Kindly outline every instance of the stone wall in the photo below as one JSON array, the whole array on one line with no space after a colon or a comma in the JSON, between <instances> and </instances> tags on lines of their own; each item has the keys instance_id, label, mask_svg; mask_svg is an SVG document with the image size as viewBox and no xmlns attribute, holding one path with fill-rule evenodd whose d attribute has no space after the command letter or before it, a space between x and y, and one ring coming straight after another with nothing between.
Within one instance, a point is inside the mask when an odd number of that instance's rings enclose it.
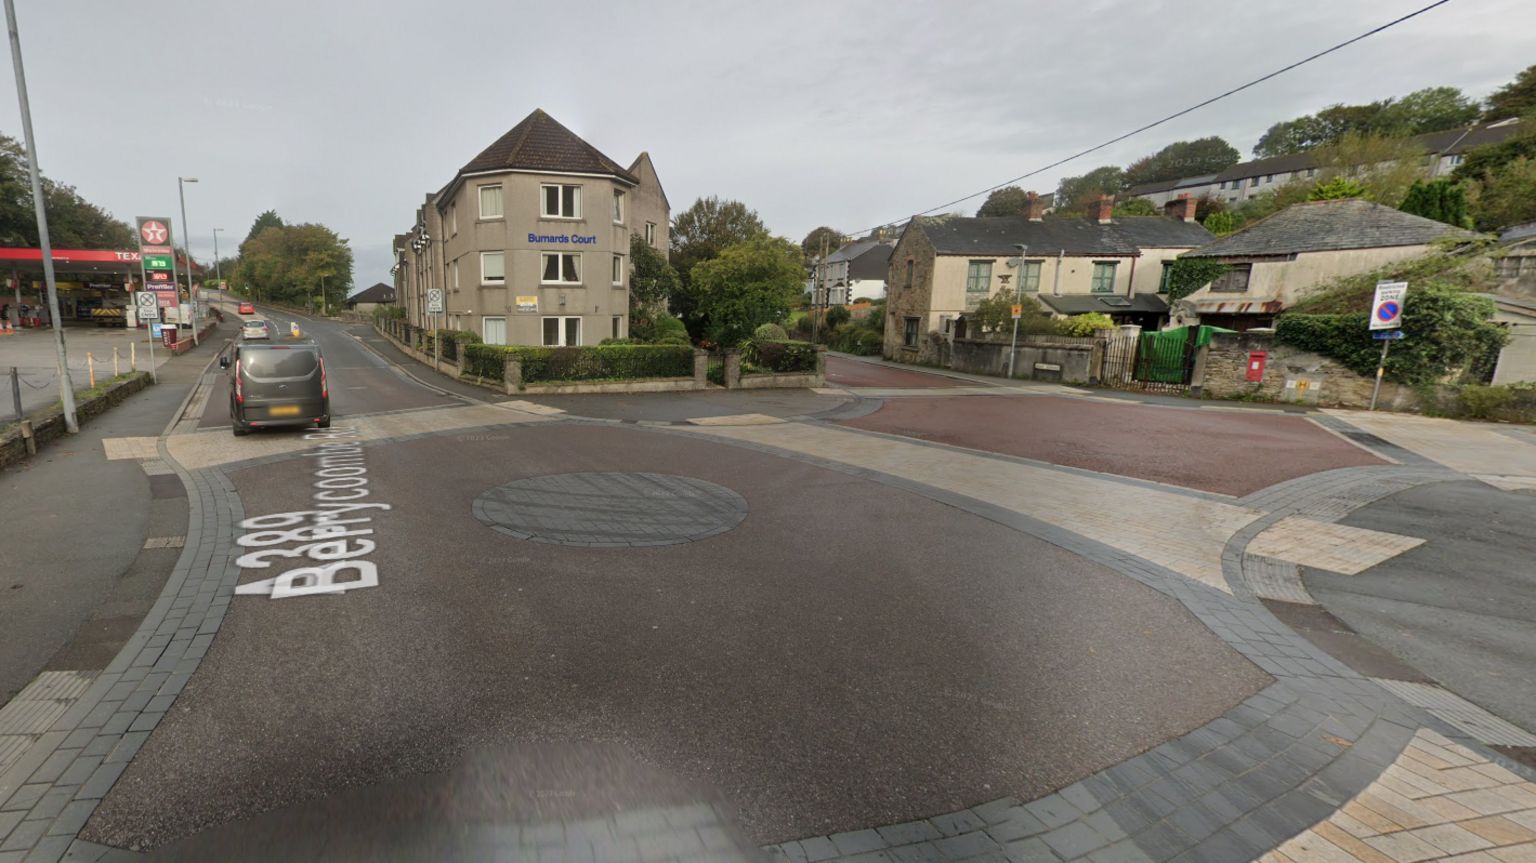
<instances>
[{"instance_id":1,"label":"stone wall","mask_svg":"<svg viewBox=\"0 0 1536 863\"><path fill-rule=\"evenodd\" d=\"M1273 332L1251 331L1242 333L1216 333L1198 360L1194 383L1204 396L1227 398L1248 395L1271 400L1330 406L1365 407L1369 405L1375 378L1359 375L1328 358L1278 343ZM1417 410L1421 400L1412 389L1390 382L1383 382L1377 407L1390 410ZM1265 352L1266 362L1262 381L1248 382L1246 376L1251 353Z\"/></svg>"},{"instance_id":2,"label":"stone wall","mask_svg":"<svg viewBox=\"0 0 1536 863\"><path fill-rule=\"evenodd\" d=\"M933 364L939 361L939 343L929 335L938 327L936 317L932 312L932 300L935 255L933 247L920 228L909 227L904 232L890 259L887 283L887 321L884 330L883 355L885 359L903 362ZM905 324L908 317L918 318L918 341L915 348L904 347ZM911 286L906 286L906 265L909 258L913 261L914 268Z\"/></svg>"},{"instance_id":3,"label":"stone wall","mask_svg":"<svg viewBox=\"0 0 1536 863\"><path fill-rule=\"evenodd\" d=\"M1014 357L1014 378L1086 383L1096 380L1102 351L1095 339L1029 335L1021 338ZM953 341L950 368L967 373L1007 377L1010 343L958 338Z\"/></svg>"}]
</instances>

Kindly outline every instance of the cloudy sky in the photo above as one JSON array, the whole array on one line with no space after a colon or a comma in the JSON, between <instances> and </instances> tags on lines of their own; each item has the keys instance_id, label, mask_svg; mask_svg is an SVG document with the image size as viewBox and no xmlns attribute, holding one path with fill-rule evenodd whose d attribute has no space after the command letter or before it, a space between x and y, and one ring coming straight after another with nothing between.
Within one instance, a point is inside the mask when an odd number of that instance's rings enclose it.
<instances>
[{"instance_id":1,"label":"cloudy sky","mask_svg":"<svg viewBox=\"0 0 1536 863\"><path fill-rule=\"evenodd\" d=\"M491 141L539 106L622 164L648 149L676 212L704 194L736 198L755 208L774 232L796 239L820 223L852 232L933 207L1047 164L1423 6L1430 0L1112 0L981 2L588 2L263 0L16 0L43 169L118 216L177 213L176 176L197 176L186 201L194 256L211 257L213 226L222 227L221 252L242 240L258 212L273 207L288 221L321 221L352 241L358 288L388 278L390 236L410 225L414 206ZM1247 155L1268 124L1338 102L1368 101L1445 83L1482 97L1536 60L1536 4L1528 0L1455 0L1356 46L1024 184L1048 192L1059 177L1106 163L1123 164L1175 140L1220 133ZM21 137L9 65L0 100L0 131Z\"/></svg>"}]
</instances>

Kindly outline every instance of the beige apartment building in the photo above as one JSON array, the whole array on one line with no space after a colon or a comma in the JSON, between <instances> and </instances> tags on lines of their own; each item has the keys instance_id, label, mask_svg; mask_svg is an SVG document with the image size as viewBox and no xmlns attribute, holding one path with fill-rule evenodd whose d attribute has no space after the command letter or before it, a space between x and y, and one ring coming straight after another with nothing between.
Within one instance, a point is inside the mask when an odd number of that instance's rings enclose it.
<instances>
[{"instance_id":1,"label":"beige apartment building","mask_svg":"<svg viewBox=\"0 0 1536 863\"><path fill-rule=\"evenodd\" d=\"M558 346L595 345L604 339L628 336L630 237L634 233L665 254L669 241L669 206L648 154L642 152L627 170L539 109L534 112L458 170L447 186L426 196L409 231L395 237L397 293L412 325L475 331L486 343ZM434 288L443 290L443 314L428 314L428 297Z\"/></svg>"}]
</instances>

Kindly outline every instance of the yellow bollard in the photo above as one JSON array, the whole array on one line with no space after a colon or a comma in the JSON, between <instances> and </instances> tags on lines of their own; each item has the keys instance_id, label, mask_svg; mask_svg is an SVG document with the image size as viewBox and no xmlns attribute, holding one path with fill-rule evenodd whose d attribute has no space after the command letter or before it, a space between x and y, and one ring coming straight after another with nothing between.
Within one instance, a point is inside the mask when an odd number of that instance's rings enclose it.
<instances>
[{"instance_id":1,"label":"yellow bollard","mask_svg":"<svg viewBox=\"0 0 1536 863\"><path fill-rule=\"evenodd\" d=\"M136 360L136 342L130 344L130 371L137 371Z\"/></svg>"},{"instance_id":2,"label":"yellow bollard","mask_svg":"<svg viewBox=\"0 0 1536 863\"><path fill-rule=\"evenodd\" d=\"M119 362L119 352L118 347L114 346L113 351L113 374L114 378L120 375Z\"/></svg>"},{"instance_id":3,"label":"yellow bollard","mask_svg":"<svg viewBox=\"0 0 1536 863\"><path fill-rule=\"evenodd\" d=\"M88 367L89 387L94 388L96 384L95 380L94 363L93 355L89 352L87 352Z\"/></svg>"}]
</instances>

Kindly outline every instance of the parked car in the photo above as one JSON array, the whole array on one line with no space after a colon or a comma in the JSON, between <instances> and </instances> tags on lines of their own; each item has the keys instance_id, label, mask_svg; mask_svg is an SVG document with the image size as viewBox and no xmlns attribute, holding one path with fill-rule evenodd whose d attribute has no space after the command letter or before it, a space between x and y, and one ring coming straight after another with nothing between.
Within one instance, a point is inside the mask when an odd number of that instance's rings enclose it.
<instances>
[{"instance_id":1,"label":"parked car","mask_svg":"<svg viewBox=\"0 0 1536 863\"><path fill-rule=\"evenodd\" d=\"M241 302L238 306L238 314L255 314L255 308L253 303L247 302Z\"/></svg>"},{"instance_id":2,"label":"parked car","mask_svg":"<svg viewBox=\"0 0 1536 863\"><path fill-rule=\"evenodd\" d=\"M220 368L230 369L230 413L233 435L243 436L258 428L308 426L329 428L331 420L327 378L323 358L319 346L312 342L273 344L239 344L220 358Z\"/></svg>"},{"instance_id":3,"label":"parked car","mask_svg":"<svg viewBox=\"0 0 1536 863\"><path fill-rule=\"evenodd\" d=\"M241 337L246 340L262 339L271 340L271 328L268 322L264 320L254 319L243 321L241 329Z\"/></svg>"}]
</instances>

